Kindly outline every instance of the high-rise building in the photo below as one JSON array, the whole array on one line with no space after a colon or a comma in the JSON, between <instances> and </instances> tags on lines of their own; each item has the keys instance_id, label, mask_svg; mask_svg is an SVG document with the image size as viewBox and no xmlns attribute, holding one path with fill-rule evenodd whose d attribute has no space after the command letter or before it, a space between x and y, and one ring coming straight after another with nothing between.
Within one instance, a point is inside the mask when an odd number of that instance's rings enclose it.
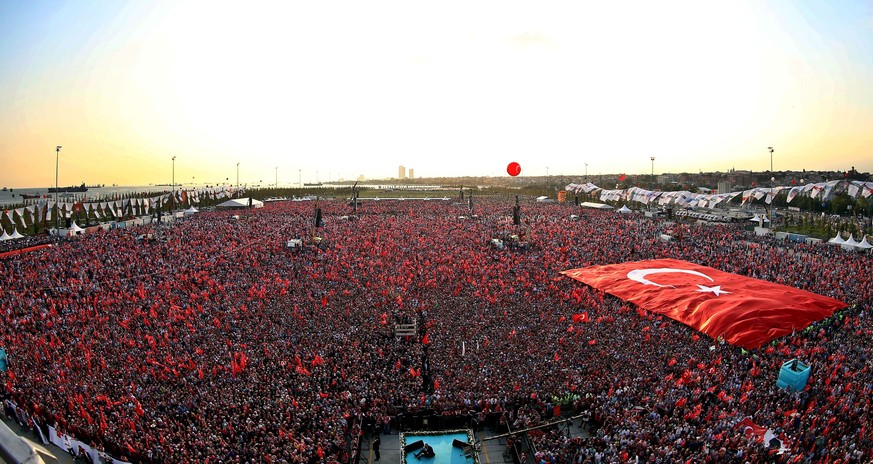
<instances>
[{"instance_id":1,"label":"high-rise building","mask_svg":"<svg viewBox=\"0 0 873 464\"><path fill-rule=\"evenodd\" d=\"M414 170L413 168L409 168L408 173L408 178L410 179L414 179Z\"/></svg>"},{"instance_id":2,"label":"high-rise building","mask_svg":"<svg viewBox=\"0 0 873 464\"><path fill-rule=\"evenodd\" d=\"M400 165L398 169L398 179L405 179L406 177L406 170L405 166L401 165Z\"/></svg>"},{"instance_id":3,"label":"high-rise building","mask_svg":"<svg viewBox=\"0 0 873 464\"><path fill-rule=\"evenodd\" d=\"M720 181L717 185L717 189L719 194L723 193L727 193L730 192L730 185L728 182L724 181Z\"/></svg>"}]
</instances>

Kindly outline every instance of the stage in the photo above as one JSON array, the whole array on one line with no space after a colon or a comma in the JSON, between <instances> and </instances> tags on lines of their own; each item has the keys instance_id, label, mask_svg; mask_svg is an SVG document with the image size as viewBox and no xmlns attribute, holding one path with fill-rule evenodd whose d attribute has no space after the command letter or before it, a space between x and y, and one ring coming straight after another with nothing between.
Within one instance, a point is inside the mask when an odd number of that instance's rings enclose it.
<instances>
[{"instance_id":1,"label":"stage","mask_svg":"<svg viewBox=\"0 0 873 464\"><path fill-rule=\"evenodd\" d=\"M473 432L469 429L432 432L428 431L406 432L401 433L399 439L401 463L450 464L479 463L476 451L465 453L464 449L452 445L455 440L469 444L474 442ZM404 452L406 447L419 441L428 444L435 451L435 456L428 458L416 458L415 454L419 452L420 448Z\"/></svg>"}]
</instances>

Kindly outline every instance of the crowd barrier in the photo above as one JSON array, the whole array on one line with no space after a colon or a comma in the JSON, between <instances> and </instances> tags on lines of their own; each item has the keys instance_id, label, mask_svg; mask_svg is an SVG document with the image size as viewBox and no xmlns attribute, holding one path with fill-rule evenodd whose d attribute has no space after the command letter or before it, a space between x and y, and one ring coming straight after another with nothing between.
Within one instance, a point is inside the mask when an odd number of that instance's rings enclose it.
<instances>
[{"instance_id":1,"label":"crowd barrier","mask_svg":"<svg viewBox=\"0 0 873 464\"><path fill-rule=\"evenodd\" d=\"M103 451L93 448L87 444L76 439L70 435L57 430L55 427L42 425L25 411L21 409L10 400L6 400L5 404L7 411L11 410L19 424L23 424L36 432L42 443L46 445L51 443L62 449L73 456L85 455L94 464L131 464L114 458ZM42 462L41 458L39 461L29 461L35 463Z\"/></svg>"}]
</instances>

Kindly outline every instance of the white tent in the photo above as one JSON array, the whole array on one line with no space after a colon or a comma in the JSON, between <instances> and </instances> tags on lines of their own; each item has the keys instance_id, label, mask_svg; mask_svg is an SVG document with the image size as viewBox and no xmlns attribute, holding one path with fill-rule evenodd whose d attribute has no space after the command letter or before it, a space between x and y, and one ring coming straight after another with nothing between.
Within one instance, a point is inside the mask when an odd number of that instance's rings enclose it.
<instances>
[{"instance_id":1,"label":"white tent","mask_svg":"<svg viewBox=\"0 0 873 464\"><path fill-rule=\"evenodd\" d=\"M829 244L835 244L839 245L845 243L845 239L842 239L841 235L838 231L836 235L836 236L828 241Z\"/></svg>"},{"instance_id":2,"label":"white tent","mask_svg":"<svg viewBox=\"0 0 873 464\"><path fill-rule=\"evenodd\" d=\"M0 228L1 231L2 229L2 235L0 235L0 241L4 241L9 240L12 238L6 233L5 229Z\"/></svg>"},{"instance_id":3,"label":"white tent","mask_svg":"<svg viewBox=\"0 0 873 464\"><path fill-rule=\"evenodd\" d=\"M9 237L12 239L17 239L24 238L24 236L17 231L17 227Z\"/></svg>"},{"instance_id":4,"label":"white tent","mask_svg":"<svg viewBox=\"0 0 873 464\"><path fill-rule=\"evenodd\" d=\"M251 207L256 208L263 208L263 202L254 199L246 198L239 198L237 199L232 199L222 203L216 205L216 208L237 209L249 208L251 202Z\"/></svg>"},{"instance_id":5,"label":"white tent","mask_svg":"<svg viewBox=\"0 0 873 464\"><path fill-rule=\"evenodd\" d=\"M856 247L860 249L865 250L873 248L873 244L872 246L867 240L866 236L864 236L862 240Z\"/></svg>"},{"instance_id":6,"label":"white tent","mask_svg":"<svg viewBox=\"0 0 873 464\"><path fill-rule=\"evenodd\" d=\"M851 236L850 234L850 238L844 242L841 246L844 250L850 251L854 251L859 242L855 241L852 234Z\"/></svg>"},{"instance_id":7,"label":"white tent","mask_svg":"<svg viewBox=\"0 0 873 464\"><path fill-rule=\"evenodd\" d=\"M617 212L625 214L633 212L632 211L632 210L626 207L628 206L624 205L619 209L618 208Z\"/></svg>"},{"instance_id":8,"label":"white tent","mask_svg":"<svg viewBox=\"0 0 873 464\"><path fill-rule=\"evenodd\" d=\"M86 231L80 227L73 221L70 227L66 231L62 231L62 235L69 237L81 235Z\"/></svg>"},{"instance_id":9,"label":"white tent","mask_svg":"<svg viewBox=\"0 0 873 464\"><path fill-rule=\"evenodd\" d=\"M184 210L184 215L187 216L192 215L199 212L199 210L197 210L193 205L188 208L189 209Z\"/></svg>"}]
</instances>

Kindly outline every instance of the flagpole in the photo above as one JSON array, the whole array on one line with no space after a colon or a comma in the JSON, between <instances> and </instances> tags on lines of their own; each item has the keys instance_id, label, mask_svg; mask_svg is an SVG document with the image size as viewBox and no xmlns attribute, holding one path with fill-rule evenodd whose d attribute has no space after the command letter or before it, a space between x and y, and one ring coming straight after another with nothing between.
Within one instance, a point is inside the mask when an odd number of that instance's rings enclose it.
<instances>
[{"instance_id":1,"label":"flagpole","mask_svg":"<svg viewBox=\"0 0 873 464\"><path fill-rule=\"evenodd\" d=\"M62 146L56 146L56 172L55 195L56 220L56 234L59 227L59 218L58 197L58 176L59 156L59 152Z\"/></svg>"},{"instance_id":2,"label":"flagpole","mask_svg":"<svg viewBox=\"0 0 873 464\"><path fill-rule=\"evenodd\" d=\"M171 212L175 210L175 173L174 175L175 169L175 162L176 156L172 156L172 182L171 189L172 193L171 198L171 205L172 207Z\"/></svg>"}]
</instances>

